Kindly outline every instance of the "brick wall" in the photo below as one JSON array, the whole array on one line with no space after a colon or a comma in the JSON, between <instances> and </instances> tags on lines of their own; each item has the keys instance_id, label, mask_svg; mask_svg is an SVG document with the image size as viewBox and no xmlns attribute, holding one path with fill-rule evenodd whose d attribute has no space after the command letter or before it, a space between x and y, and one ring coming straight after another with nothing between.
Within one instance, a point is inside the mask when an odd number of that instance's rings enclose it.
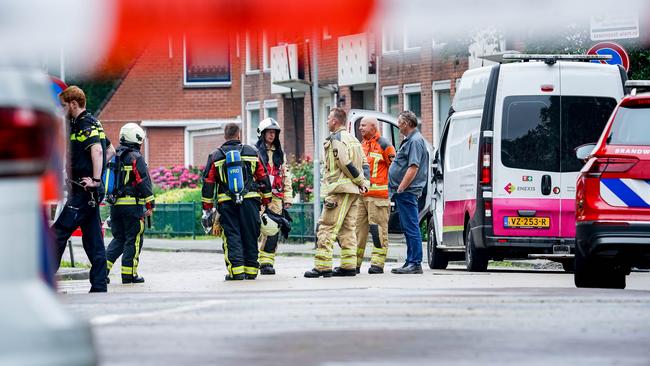
<instances>
[{"instance_id":1,"label":"brick wall","mask_svg":"<svg viewBox=\"0 0 650 366\"><path fill-rule=\"evenodd\" d=\"M191 162L193 166L204 166L207 160L207 156L215 150L216 148L221 146L225 141L222 130L210 130L204 132L211 132L215 133L211 135L193 136L192 141L193 151L192 162Z\"/></svg>"},{"instance_id":2,"label":"brick wall","mask_svg":"<svg viewBox=\"0 0 650 366\"><path fill-rule=\"evenodd\" d=\"M148 139L149 157L148 166L153 169L163 166L184 165L184 128L147 128Z\"/></svg>"},{"instance_id":3,"label":"brick wall","mask_svg":"<svg viewBox=\"0 0 650 366\"><path fill-rule=\"evenodd\" d=\"M183 39L179 37L152 42L136 61L119 87L101 112L99 116L110 139L117 142L119 129L124 123L148 120L177 120L235 118L241 114L241 63L235 51L236 35L230 35L231 44L230 61L232 83L230 87L187 88L183 84L184 74ZM157 129L149 128L150 166L184 164L183 128ZM169 144L170 150L160 148Z\"/></svg>"},{"instance_id":4,"label":"brick wall","mask_svg":"<svg viewBox=\"0 0 650 366\"><path fill-rule=\"evenodd\" d=\"M426 40L418 50L408 51L401 51L395 54L379 56L379 82L380 98L382 98L381 91L384 86L399 86L399 105L401 110L404 103L403 84L421 83L421 114L423 135L431 142L433 138L433 96L432 85L433 81L451 80L451 97L455 92L455 81L461 77L468 67L468 57L459 57L451 55L443 55L431 46L431 40ZM381 36L376 38L376 48L381 54Z\"/></svg>"}]
</instances>

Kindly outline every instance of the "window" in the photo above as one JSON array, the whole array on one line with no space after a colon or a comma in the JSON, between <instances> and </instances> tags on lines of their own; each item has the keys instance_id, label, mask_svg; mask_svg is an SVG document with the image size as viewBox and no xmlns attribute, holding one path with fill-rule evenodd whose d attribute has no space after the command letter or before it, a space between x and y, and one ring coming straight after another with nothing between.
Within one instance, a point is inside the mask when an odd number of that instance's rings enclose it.
<instances>
[{"instance_id":1,"label":"window","mask_svg":"<svg viewBox=\"0 0 650 366\"><path fill-rule=\"evenodd\" d=\"M609 118L617 103L615 99L599 97L568 96L561 98L562 107L561 126L561 157L560 168L562 172L577 172L583 167L584 163L575 156L574 149L581 145L598 141ZM636 135L641 135L647 138L647 134L638 132L646 130L637 130Z\"/></svg>"},{"instance_id":2,"label":"window","mask_svg":"<svg viewBox=\"0 0 650 366\"><path fill-rule=\"evenodd\" d=\"M506 167L555 172L576 172L584 165L575 158L573 149L583 144L597 141L616 103L613 98L540 96L514 96L505 98L503 115L501 159Z\"/></svg>"},{"instance_id":3,"label":"window","mask_svg":"<svg viewBox=\"0 0 650 366\"><path fill-rule=\"evenodd\" d=\"M644 108L632 108L622 107L617 111L616 118L613 123L611 133L608 139L608 144L619 145L625 145L650 146L650 135L648 132L648 123L650 120L650 109ZM595 142L596 140L591 141Z\"/></svg>"},{"instance_id":4,"label":"window","mask_svg":"<svg viewBox=\"0 0 650 366\"><path fill-rule=\"evenodd\" d=\"M420 120L421 118L421 90L419 82L418 84L405 84L403 88L404 94L404 109L412 111Z\"/></svg>"},{"instance_id":5,"label":"window","mask_svg":"<svg viewBox=\"0 0 650 366\"><path fill-rule=\"evenodd\" d=\"M559 151L558 144L560 140L559 124L560 114L559 96L518 96L505 98L503 115L501 159L504 166L514 168L557 172L559 168Z\"/></svg>"},{"instance_id":6,"label":"window","mask_svg":"<svg viewBox=\"0 0 650 366\"><path fill-rule=\"evenodd\" d=\"M264 110L264 118L272 118L277 121L278 121L277 114L278 116L278 109L277 111L278 102L275 98L270 100L265 100L263 104Z\"/></svg>"},{"instance_id":7,"label":"window","mask_svg":"<svg viewBox=\"0 0 650 366\"><path fill-rule=\"evenodd\" d=\"M382 42L382 49L384 54L389 53L394 53L400 51L402 47L403 37L403 32L396 29L384 29L383 33Z\"/></svg>"},{"instance_id":8,"label":"window","mask_svg":"<svg viewBox=\"0 0 650 366\"><path fill-rule=\"evenodd\" d=\"M388 95L384 97L384 112L393 116L396 117L398 116L400 112L398 95Z\"/></svg>"},{"instance_id":9,"label":"window","mask_svg":"<svg viewBox=\"0 0 650 366\"><path fill-rule=\"evenodd\" d=\"M256 101L257 102L250 102L246 103L247 119L247 143L251 144L255 144L257 140L257 129L261 120L260 103Z\"/></svg>"},{"instance_id":10,"label":"window","mask_svg":"<svg viewBox=\"0 0 650 366\"><path fill-rule=\"evenodd\" d=\"M259 72L260 68L260 40L256 33L251 34L247 32L246 37L246 73L255 73Z\"/></svg>"},{"instance_id":11,"label":"window","mask_svg":"<svg viewBox=\"0 0 650 366\"><path fill-rule=\"evenodd\" d=\"M404 32L404 51L415 51L420 49L426 37L421 30L413 29L406 29Z\"/></svg>"},{"instance_id":12,"label":"window","mask_svg":"<svg viewBox=\"0 0 650 366\"><path fill-rule=\"evenodd\" d=\"M438 141L447 118L451 104L450 86L452 82L448 81L437 81L432 84L433 94L433 129L434 145L438 147Z\"/></svg>"},{"instance_id":13,"label":"window","mask_svg":"<svg viewBox=\"0 0 650 366\"><path fill-rule=\"evenodd\" d=\"M184 85L190 87L196 86L200 87L211 86L231 86L230 57L228 35L224 33L215 33L208 36L184 39Z\"/></svg>"},{"instance_id":14,"label":"window","mask_svg":"<svg viewBox=\"0 0 650 366\"><path fill-rule=\"evenodd\" d=\"M263 47L263 70L268 73L271 69L271 65L270 63L271 57L271 48L278 45L278 38L276 34L272 33L264 32L262 41Z\"/></svg>"}]
</instances>

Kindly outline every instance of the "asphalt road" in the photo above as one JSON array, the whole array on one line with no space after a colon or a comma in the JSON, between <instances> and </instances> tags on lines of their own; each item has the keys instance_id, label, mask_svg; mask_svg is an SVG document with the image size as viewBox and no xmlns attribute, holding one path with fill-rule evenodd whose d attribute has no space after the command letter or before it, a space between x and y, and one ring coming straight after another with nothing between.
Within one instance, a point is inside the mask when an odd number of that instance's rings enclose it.
<instances>
[{"instance_id":1,"label":"asphalt road","mask_svg":"<svg viewBox=\"0 0 650 366\"><path fill-rule=\"evenodd\" d=\"M552 271L492 270L487 273L471 274L459 269L440 271L425 270L425 274L408 276L363 274L354 278L304 279L301 272L312 267L312 259L302 257L279 257L277 266L278 275L261 277L254 281L224 282L223 256L218 254L146 252L142 254L141 271L147 281L144 285L120 285L118 275L113 275L108 294L86 294L88 281L65 281L60 284L61 299L71 310L92 322L101 365L436 365L650 365L650 273L634 273L629 277L627 290L574 289L572 274Z\"/></svg>"}]
</instances>

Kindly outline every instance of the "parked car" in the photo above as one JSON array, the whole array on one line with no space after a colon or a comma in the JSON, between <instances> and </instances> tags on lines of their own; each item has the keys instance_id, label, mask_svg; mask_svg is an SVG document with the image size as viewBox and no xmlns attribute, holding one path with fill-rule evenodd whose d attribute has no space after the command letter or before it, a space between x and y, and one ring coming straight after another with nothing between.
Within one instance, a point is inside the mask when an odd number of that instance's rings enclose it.
<instances>
[{"instance_id":1,"label":"parked car","mask_svg":"<svg viewBox=\"0 0 650 366\"><path fill-rule=\"evenodd\" d=\"M52 288L46 284L48 278L47 269L50 258L44 255L44 246L49 230L42 204L42 184L46 170L54 152L56 138L63 124L63 119L52 98L50 79L40 71L33 69L25 69L0 66L0 232L2 236L0 243L0 309L0 365L92 365L97 364L89 325L70 314L58 301Z\"/></svg>"},{"instance_id":2,"label":"parked car","mask_svg":"<svg viewBox=\"0 0 650 366\"><path fill-rule=\"evenodd\" d=\"M584 145L575 150L578 159L588 159L578 178L576 190L576 225L575 286L583 287L625 288L627 275L632 267L650 267L650 92L626 97L617 106L597 143ZM650 82L629 81L626 85L630 87L650 87Z\"/></svg>"},{"instance_id":3,"label":"parked car","mask_svg":"<svg viewBox=\"0 0 650 366\"><path fill-rule=\"evenodd\" d=\"M572 269L575 240L575 182L583 162L575 158L572 149L599 137L617 101L624 96L625 70L616 66L586 62L594 58L588 55L516 55L509 57L512 62L470 70L464 73L457 89L449 116L443 129L436 159L434 210L428 252L429 267L446 268L449 260L464 257L468 271L486 271L490 259L501 260L505 258L544 258L561 262L568 271Z\"/></svg>"},{"instance_id":4,"label":"parked car","mask_svg":"<svg viewBox=\"0 0 650 366\"><path fill-rule=\"evenodd\" d=\"M362 118L367 116L377 118L382 135L387 138L397 151L401 143L401 139L396 117L385 113L367 110L355 109L351 109L348 114L347 130L354 134L357 139L362 140L361 134L359 130L360 122ZM418 218L420 223L428 224L429 220L433 214L433 205L434 187L431 183L433 180L433 165L434 149L432 145L427 142L427 146L429 155L430 167L428 171L428 182L418 202L419 212ZM402 232L399 221L398 215L394 208L394 206L391 202L391 211L389 219L389 233L394 234L401 234Z\"/></svg>"}]
</instances>

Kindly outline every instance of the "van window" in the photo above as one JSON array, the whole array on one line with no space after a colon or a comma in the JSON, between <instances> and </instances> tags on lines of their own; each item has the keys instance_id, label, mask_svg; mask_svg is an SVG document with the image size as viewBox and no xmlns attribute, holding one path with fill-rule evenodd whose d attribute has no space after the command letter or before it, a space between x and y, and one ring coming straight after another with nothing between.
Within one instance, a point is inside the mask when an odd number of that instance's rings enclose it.
<instances>
[{"instance_id":1,"label":"van window","mask_svg":"<svg viewBox=\"0 0 650 366\"><path fill-rule=\"evenodd\" d=\"M446 144L446 151L449 151L446 155L446 160L445 171L452 171L475 165L477 160L478 152L478 136L480 128L480 118L475 117L469 118L458 118L450 125L449 132Z\"/></svg>"},{"instance_id":2,"label":"van window","mask_svg":"<svg viewBox=\"0 0 650 366\"><path fill-rule=\"evenodd\" d=\"M615 119L612 125L612 130L607 142L608 144L619 145L627 145L650 146L650 133L646 132L650 130L650 109L644 108L633 108L621 107L617 112Z\"/></svg>"},{"instance_id":3,"label":"van window","mask_svg":"<svg viewBox=\"0 0 650 366\"><path fill-rule=\"evenodd\" d=\"M511 168L555 172L575 172L580 170L584 163L575 157L574 149L581 145L597 141L611 113L616 105L616 99L604 97L572 96L513 96L505 98L502 131L502 144L501 159L504 165Z\"/></svg>"},{"instance_id":4,"label":"van window","mask_svg":"<svg viewBox=\"0 0 650 366\"><path fill-rule=\"evenodd\" d=\"M561 99L562 105L561 132L562 136L561 153L561 172L577 172L583 167L584 163L575 156L574 149L584 144L597 142L609 118L617 103L614 98L579 96L563 96Z\"/></svg>"},{"instance_id":5,"label":"van window","mask_svg":"<svg viewBox=\"0 0 650 366\"><path fill-rule=\"evenodd\" d=\"M501 143L501 159L504 166L512 168L546 171L558 171L559 167L560 115L560 96L512 96L505 98L504 103Z\"/></svg>"}]
</instances>

